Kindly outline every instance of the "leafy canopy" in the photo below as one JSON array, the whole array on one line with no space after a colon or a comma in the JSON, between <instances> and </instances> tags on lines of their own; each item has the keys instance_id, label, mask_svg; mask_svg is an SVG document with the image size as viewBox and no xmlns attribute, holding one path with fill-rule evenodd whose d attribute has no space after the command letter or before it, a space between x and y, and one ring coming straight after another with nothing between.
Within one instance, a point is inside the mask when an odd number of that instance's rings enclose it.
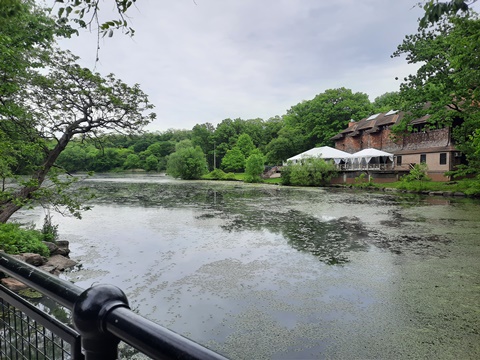
<instances>
[{"instance_id":1,"label":"leafy canopy","mask_svg":"<svg viewBox=\"0 0 480 360\"><path fill-rule=\"evenodd\" d=\"M246 175L245 176L245 182L261 182L262 180L261 176L264 170L265 157L259 152L255 152L247 158L246 162L245 171Z\"/></svg>"},{"instance_id":2,"label":"leafy canopy","mask_svg":"<svg viewBox=\"0 0 480 360\"><path fill-rule=\"evenodd\" d=\"M452 0L448 1L428 0L423 5L425 12L423 17L419 21L420 28L425 28L434 23L438 22L443 16L448 15L452 16L460 12L469 12L472 4L478 0Z\"/></svg>"},{"instance_id":3,"label":"leafy canopy","mask_svg":"<svg viewBox=\"0 0 480 360\"><path fill-rule=\"evenodd\" d=\"M167 173L175 178L180 178L184 180L191 180L200 179L207 171L207 164L205 155L199 146L193 147L180 146L177 150L168 157L167 166Z\"/></svg>"},{"instance_id":4,"label":"leafy canopy","mask_svg":"<svg viewBox=\"0 0 480 360\"><path fill-rule=\"evenodd\" d=\"M480 59L478 55L480 51L480 21L477 15L473 13L467 16L444 17L438 24L427 29L422 29L416 34L407 36L404 41L397 49L393 56L405 55L408 62L421 65L416 73L405 78L400 88L402 109L408 113L403 122L396 131L407 131L409 122L413 118L420 118L425 115L430 115L429 126L433 128L440 127L453 127L453 133L456 145L466 156L469 163L468 172L480 173L480 161L478 157L478 144L476 140L480 126Z\"/></svg>"},{"instance_id":5,"label":"leafy canopy","mask_svg":"<svg viewBox=\"0 0 480 360\"><path fill-rule=\"evenodd\" d=\"M25 1L15 12L0 12L0 21L4 26L0 27L0 73L3 80L0 87L0 135L2 139L0 169L3 178L21 173L30 175L30 179L20 178L6 185L4 181L0 197L0 222L6 222L14 212L35 199L58 206L65 205L71 213L78 215L82 205L66 190L76 179L64 176L55 164L60 155L74 137L95 138L108 131L135 132L155 118L155 114L149 112L153 107L138 85L129 86L111 74L104 77L76 64L77 58L73 54L55 48L55 36L69 33L67 28L60 27L47 17L44 12L30 1ZM43 186L47 179L49 186Z\"/></svg>"},{"instance_id":6,"label":"leafy canopy","mask_svg":"<svg viewBox=\"0 0 480 360\"><path fill-rule=\"evenodd\" d=\"M346 127L350 119L361 119L369 115L372 111L372 107L367 94L361 93L353 93L350 89L342 88L336 89L329 89L318 95L312 100L304 101L290 108L284 118L287 127L299 130L305 138L304 151L317 145L332 145L330 138Z\"/></svg>"}]
</instances>

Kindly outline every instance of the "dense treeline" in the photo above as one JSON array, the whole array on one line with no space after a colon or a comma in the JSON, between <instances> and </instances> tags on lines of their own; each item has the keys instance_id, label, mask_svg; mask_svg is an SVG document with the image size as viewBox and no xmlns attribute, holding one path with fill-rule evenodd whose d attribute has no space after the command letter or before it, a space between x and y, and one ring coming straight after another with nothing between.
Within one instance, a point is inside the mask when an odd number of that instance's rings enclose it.
<instances>
[{"instance_id":1,"label":"dense treeline","mask_svg":"<svg viewBox=\"0 0 480 360\"><path fill-rule=\"evenodd\" d=\"M182 130L170 129L164 132L147 132L135 135L106 134L94 140L73 139L59 157L57 165L69 172L88 171L103 172L142 169L146 171L166 171L169 157L176 151L176 147L180 142L184 142L183 147L200 148L205 157L208 169L220 168L228 172L239 172L245 170L247 160L253 151L264 156L265 165L279 165L288 158L316 146L333 145L329 138L346 127L351 118L358 120L376 111L387 111L394 107L398 96L394 93L388 93L378 98L372 104L365 93L354 93L347 88L331 89L291 107L283 116L276 116L266 120L260 119L225 119L215 126L210 123L197 124L191 130Z\"/></svg>"}]
</instances>

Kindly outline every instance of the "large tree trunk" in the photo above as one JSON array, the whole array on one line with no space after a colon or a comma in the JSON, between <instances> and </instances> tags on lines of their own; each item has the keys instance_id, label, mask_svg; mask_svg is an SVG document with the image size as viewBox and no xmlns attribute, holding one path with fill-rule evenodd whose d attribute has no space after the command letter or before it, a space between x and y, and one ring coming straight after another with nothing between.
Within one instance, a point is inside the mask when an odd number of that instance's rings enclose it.
<instances>
[{"instance_id":1,"label":"large tree trunk","mask_svg":"<svg viewBox=\"0 0 480 360\"><path fill-rule=\"evenodd\" d=\"M0 223L6 223L9 219L15 212L21 208L21 207L10 201L11 202L9 202L2 206L2 208L0 212Z\"/></svg>"},{"instance_id":2,"label":"large tree trunk","mask_svg":"<svg viewBox=\"0 0 480 360\"><path fill-rule=\"evenodd\" d=\"M41 187L48 173L54 164L60 154L65 148L73 135L67 133L63 135L55 147L47 153L44 161L41 167L32 175L32 179L36 182L37 186L26 186L20 189L7 200L0 204L0 223L6 223L15 212L22 208L24 203L33 197L34 193Z\"/></svg>"}]
</instances>

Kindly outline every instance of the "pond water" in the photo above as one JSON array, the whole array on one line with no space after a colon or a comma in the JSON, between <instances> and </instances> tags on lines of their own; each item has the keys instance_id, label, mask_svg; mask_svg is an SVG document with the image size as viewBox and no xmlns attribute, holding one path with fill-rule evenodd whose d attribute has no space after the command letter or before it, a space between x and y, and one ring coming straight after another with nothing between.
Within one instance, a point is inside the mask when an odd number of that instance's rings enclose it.
<instances>
[{"instance_id":1,"label":"pond water","mask_svg":"<svg viewBox=\"0 0 480 360\"><path fill-rule=\"evenodd\" d=\"M95 176L85 182L97 195L92 210L84 213L82 220L54 215L62 239L70 240L71 258L81 261L81 267L64 276L85 288L98 283L114 284L126 292L133 310L232 359L334 359L395 358L480 359L480 202L467 199L425 197L315 188L311 189L223 182L184 182L161 176L134 175ZM41 226L44 214L41 209L19 211L16 217L18 221L31 221Z\"/></svg>"}]
</instances>

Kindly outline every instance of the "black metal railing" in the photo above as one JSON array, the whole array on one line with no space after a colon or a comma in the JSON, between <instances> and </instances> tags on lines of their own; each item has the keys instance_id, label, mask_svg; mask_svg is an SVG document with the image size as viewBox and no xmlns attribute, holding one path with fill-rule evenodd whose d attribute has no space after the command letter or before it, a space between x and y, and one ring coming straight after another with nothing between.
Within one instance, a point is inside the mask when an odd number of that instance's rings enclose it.
<instances>
[{"instance_id":1,"label":"black metal railing","mask_svg":"<svg viewBox=\"0 0 480 360\"><path fill-rule=\"evenodd\" d=\"M80 360L84 359L81 349L80 335L74 330L31 304L5 287L0 286L0 359L53 359L64 360L69 359L76 360Z\"/></svg>"},{"instance_id":2,"label":"black metal railing","mask_svg":"<svg viewBox=\"0 0 480 360\"><path fill-rule=\"evenodd\" d=\"M224 357L178 334L144 318L130 310L127 299L123 291L113 285L97 285L85 290L69 282L65 281L5 254L1 253L0 258L0 271L5 273L52 299L72 312L74 329L65 325L4 287L0 286L0 359L32 359L113 360L118 358L118 345L121 340L153 359L225 359Z\"/></svg>"}]
</instances>

